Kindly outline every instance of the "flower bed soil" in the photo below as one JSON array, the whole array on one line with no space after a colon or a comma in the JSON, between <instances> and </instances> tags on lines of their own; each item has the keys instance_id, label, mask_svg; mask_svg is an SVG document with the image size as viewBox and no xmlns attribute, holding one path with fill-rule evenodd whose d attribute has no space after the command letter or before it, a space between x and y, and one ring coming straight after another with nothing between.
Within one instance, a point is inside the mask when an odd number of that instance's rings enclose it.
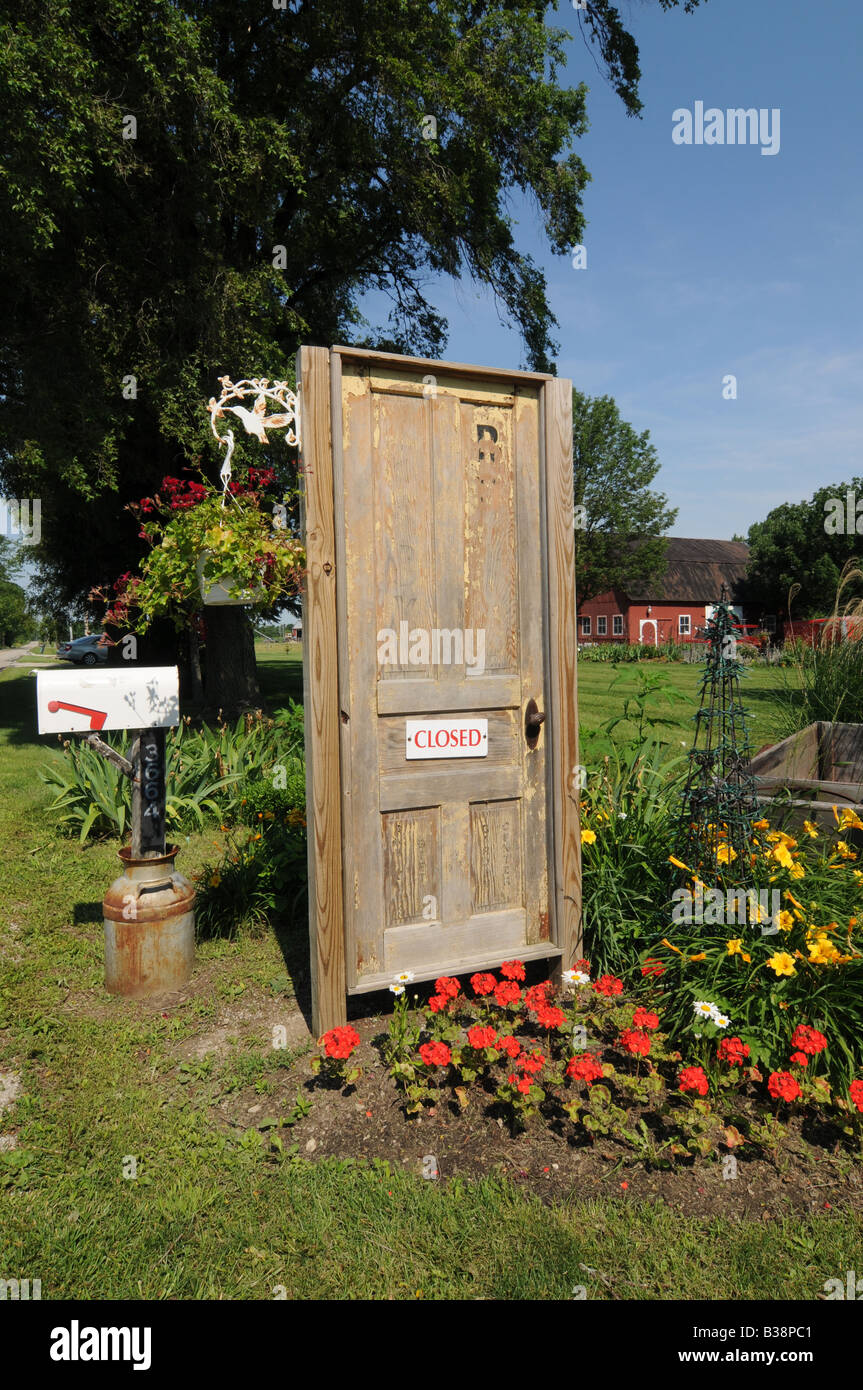
<instances>
[{"instance_id":1,"label":"flower bed soil","mask_svg":"<svg viewBox=\"0 0 863 1390\"><path fill-rule=\"evenodd\" d=\"M298 1091L311 1101L311 1111L282 1133L284 1145L295 1144L299 1156L313 1160L329 1157L362 1161L385 1160L422 1178L429 1154L435 1158L442 1184L455 1178L504 1177L546 1201L611 1196L626 1200L662 1201L684 1214L768 1220L790 1212L821 1211L837 1208L863 1212L863 1166L841 1145L839 1132L827 1125L817 1131L810 1116L792 1120L774 1163L746 1143L736 1149L737 1178L723 1178L723 1149L713 1157L678 1160L672 1170L648 1166L623 1143L609 1137L597 1137L593 1144L564 1117L550 1124L543 1113L528 1119L526 1130L515 1135L490 1098L473 1088L465 1111L443 1090L440 1103L411 1117L378 1049L386 1034L387 1020L379 1016L353 1021L362 1041L352 1060L362 1069L355 1085L336 1087L313 1075L309 1055L280 1072L276 1091L262 1099L251 1087L225 1098L217 1108L224 1122L249 1129L292 1111ZM650 1120L650 1106L631 1105L629 1118Z\"/></svg>"}]
</instances>

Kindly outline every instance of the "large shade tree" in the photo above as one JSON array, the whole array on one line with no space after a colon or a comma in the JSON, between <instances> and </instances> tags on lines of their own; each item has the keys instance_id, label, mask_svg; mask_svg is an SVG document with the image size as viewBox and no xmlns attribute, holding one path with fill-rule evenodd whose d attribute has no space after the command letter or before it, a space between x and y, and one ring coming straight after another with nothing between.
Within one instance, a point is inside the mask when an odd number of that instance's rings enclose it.
<instances>
[{"instance_id":1,"label":"large shade tree","mask_svg":"<svg viewBox=\"0 0 863 1390\"><path fill-rule=\"evenodd\" d=\"M833 611L843 570L851 561L863 559L863 478L855 477L846 482L820 487L809 500L782 504L748 529L749 552L747 574L742 596L747 605L764 614L804 618L827 616ZM851 584L843 594L846 601L860 595L860 586ZM789 596L793 594L792 613L788 612Z\"/></svg>"},{"instance_id":2,"label":"large shade tree","mask_svg":"<svg viewBox=\"0 0 863 1390\"><path fill-rule=\"evenodd\" d=\"M430 274L468 275L491 288L522 334L526 366L553 370L555 322L540 269L516 246L506 200L514 189L533 195L551 250L565 254L583 235L582 193L589 176L570 144L586 129L586 88L558 84L568 31L546 25L547 4L538 1L284 0L73 0L5 0L0 7L0 215L4 231L0 244L0 478L11 494L42 497L41 599L58 610L135 566L144 548L125 504L153 492L160 480L198 459L213 477L219 462L203 409L221 374L287 376L298 344L349 341L437 356L444 352L447 328L423 289ZM210 702L228 708L257 701L250 622L240 609L211 612L207 656ZM637 46L609 0L570 12L631 115L639 112ZM364 323L356 306L370 287L390 294L392 318L378 329ZM699 0L655 0L664 9L692 10Z\"/></svg>"},{"instance_id":3,"label":"large shade tree","mask_svg":"<svg viewBox=\"0 0 863 1390\"><path fill-rule=\"evenodd\" d=\"M639 593L663 576L666 544L662 535L675 521L678 509L669 508L667 496L649 488L659 469L655 447L649 441L649 431L638 432L621 417L617 404L609 395L593 398L573 389L573 439L575 519L576 592L580 603L613 588Z\"/></svg>"}]
</instances>

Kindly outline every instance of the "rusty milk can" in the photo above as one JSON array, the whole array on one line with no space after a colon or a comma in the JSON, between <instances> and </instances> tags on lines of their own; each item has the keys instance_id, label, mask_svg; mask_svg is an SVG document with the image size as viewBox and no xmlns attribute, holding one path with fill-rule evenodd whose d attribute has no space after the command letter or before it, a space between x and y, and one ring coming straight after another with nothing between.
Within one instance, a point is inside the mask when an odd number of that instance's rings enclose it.
<instances>
[{"instance_id":1,"label":"rusty milk can","mask_svg":"<svg viewBox=\"0 0 863 1390\"><path fill-rule=\"evenodd\" d=\"M105 940L105 984L108 992L130 996L142 996L177 990L190 980L194 962L194 886L173 867L179 846L169 844L163 856L133 860L130 847L118 851L125 870L112 884L103 901Z\"/></svg>"}]
</instances>

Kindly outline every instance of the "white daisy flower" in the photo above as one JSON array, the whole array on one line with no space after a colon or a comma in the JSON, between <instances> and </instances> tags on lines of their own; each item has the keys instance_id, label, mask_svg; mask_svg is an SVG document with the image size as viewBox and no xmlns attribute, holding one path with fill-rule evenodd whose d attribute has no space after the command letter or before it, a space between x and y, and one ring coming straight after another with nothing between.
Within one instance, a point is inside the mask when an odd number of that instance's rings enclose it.
<instances>
[{"instance_id":1,"label":"white daisy flower","mask_svg":"<svg viewBox=\"0 0 863 1390\"><path fill-rule=\"evenodd\" d=\"M393 977L395 983L404 985L408 983L412 983L416 977L412 971L403 971L398 973Z\"/></svg>"},{"instance_id":2,"label":"white daisy flower","mask_svg":"<svg viewBox=\"0 0 863 1390\"><path fill-rule=\"evenodd\" d=\"M618 819L619 819L623 820L627 818L627 813L620 811L622 812L618 812Z\"/></svg>"},{"instance_id":3,"label":"white daisy flower","mask_svg":"<svg viewBox=\"0 0 863 1390\"><path fill-rule=\"evenodd\" d=\"M389 989L396 997L403 995L405 992L405 987L401 984L394 983L389 985Z\"/></svg>"},{"instance_id":4,"label":"white daisy flower","mask_svg":"<svg viewBox=\"0 0 863 1390\"><path fill-rule=\"evenodd\" d=\"M713 1020L716 1025L721 1028L725 1028L728 1027L731 1021L729 1017L717 1011L713 1016Z\"/></svg>"},{"instance_id":5,"label":"white daisy flower","mask_svg":"<svg viewBox=\"0 0 863 1390\"><path fill-rule=\"evenodd\" d=\"M715 1015L716 1006L707 1001L695 1001L693 1007L697 1016L713 1020Z\"/></svg>"},{"instance_id":6,"label":"white daisy flower","mask_svg":"<svg viewBox=\"0 0 863 1390\"><path fill-rule=\"evenodd\" d=\"M581 985L585 985L590 983L590 976L586 972L580 971L574 971L574 983Z\"/></svg>"},{"instance_id":7,"label":"white daisy flower","mask_svg":"<svg viewBox=\"0 0 863 1390\"><path fill-rule=\"evenodd\" d=\"M569 969L562 972L562 979L567 984L572 984L576 982L576 976L580 973L573 969Z\"/></svg>"}]
</instances>

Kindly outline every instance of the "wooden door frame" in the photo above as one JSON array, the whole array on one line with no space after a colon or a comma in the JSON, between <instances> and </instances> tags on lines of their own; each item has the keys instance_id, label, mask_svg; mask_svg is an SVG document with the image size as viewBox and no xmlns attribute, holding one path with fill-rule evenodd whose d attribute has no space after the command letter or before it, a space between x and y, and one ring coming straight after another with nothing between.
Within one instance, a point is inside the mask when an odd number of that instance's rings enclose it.
<instances>
[{"instance_id":1,"label":"wooden door frame","mask_svg":"<svg viewBox=\"0 0 863 1390\"><path fill-rule=\"evenodd\" d=\"M494 383L536 384L539 388L540 448L540 489L544 627L544 642L548 796L550 954L556 954L555 973L570 966L581 950L581 874L577 718L577 656L571 382L547 375L408 357L338 345L332 348L300 347L297 357L297 381L301 407L301 461L304 483L301 519L307 555L303 605L303 676L306 766L310 953L313 1032L317 1035L346 1021L345 925L342 868L342 767L340 745L347 675L338 637L345 632L344 587L336 582L336 534L344 534L344 494L341 485L341 437L333 438L332 421L341 421L341 364L344 359L421 373L475 377Z\"/></svg>"}]
</instances>

